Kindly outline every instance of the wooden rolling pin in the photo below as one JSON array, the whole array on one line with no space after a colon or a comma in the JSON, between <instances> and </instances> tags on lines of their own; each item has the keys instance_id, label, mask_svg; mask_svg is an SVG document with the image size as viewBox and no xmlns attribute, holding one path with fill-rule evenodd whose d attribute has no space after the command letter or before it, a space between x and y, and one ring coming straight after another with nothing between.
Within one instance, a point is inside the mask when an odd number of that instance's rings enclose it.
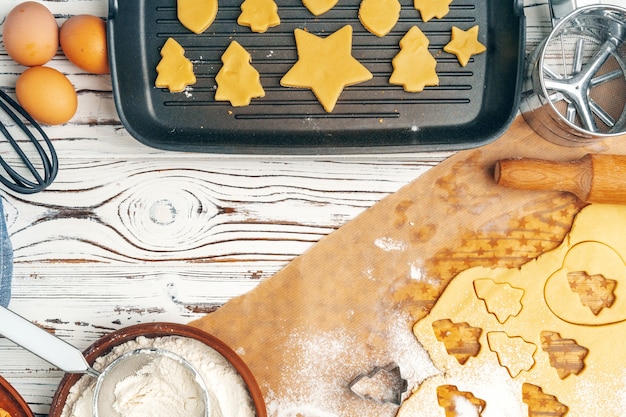
<instances>
[{"instance_id":1,"label":"wooden rolling pin","mask_svg":"<svg viewBox=\"0 0 626 417\"><path fill-rule=\"evenodd\" d=\"M626 204L626 155L619 155L588 154L578 160L569 162L557 162L535 159L506 159L496 162L494 175L497 184L514 188L530 190L550 190L570 192L585 202L596 203Z\"/></svg>"}]
</instances>

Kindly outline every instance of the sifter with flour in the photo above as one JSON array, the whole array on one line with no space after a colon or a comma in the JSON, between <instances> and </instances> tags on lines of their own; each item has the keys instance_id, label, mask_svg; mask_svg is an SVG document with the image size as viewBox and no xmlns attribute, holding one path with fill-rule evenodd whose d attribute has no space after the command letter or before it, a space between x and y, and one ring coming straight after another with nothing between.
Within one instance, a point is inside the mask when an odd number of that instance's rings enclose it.
<instances>
[{"instance_id":1,"label":"sifter with flour","mask_svg":"<svg viewBox=\"0 0 626 417\"><path fill-rule=\"evenodd\" d=\"M122 404L116 399L118 396L117 389L129 379L136 377L140 373L149 373L152 366L160 362L167 362L169 369L178 374L185 375L187 380L193 381L191 394L187 391L185 400L187 407L184 415L192 417L207 417L212 416L208 390L203 379L194 367L186 360L173 352L156 348L136 349L121 356L107 366L102 372L98 372L89 365L80 351L71 345L4 307L0 307L0 334L66 372L87 374L97 379L94 392L93 417L116 417L133 416L132 404Z\"/></svg>"}]
</instances>

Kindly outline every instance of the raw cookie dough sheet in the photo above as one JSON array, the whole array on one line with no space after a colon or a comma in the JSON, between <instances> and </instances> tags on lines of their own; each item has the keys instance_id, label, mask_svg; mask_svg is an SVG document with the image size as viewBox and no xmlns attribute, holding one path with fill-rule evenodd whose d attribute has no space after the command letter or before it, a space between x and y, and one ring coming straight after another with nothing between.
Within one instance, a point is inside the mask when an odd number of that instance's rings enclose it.
<instances>
[{"instance_id":1,"label":"raw cookie dough sheet","mask_svg":"<svg viewBox=\"0 0 626 417\"><path fill-rule=\"evenodd\" d=\"M499 140L482 148L460 152L376 204L319 242L252 291L228 302L217 311L191 323L216 335L236 350L248 364L260 384L271 416L290 416L393 417L400 408L392 402L381 403L356 395L348 387L359 374L367 374L377 367L395 363L408 383L408 391L401 396L403 401L426 379L439 373L412 332L413 325L429 313L452 278L471 267L519 267L543 253L558 247L570 229L574 217L585 205L567 193L522 191L496 186L493 179L493 167L496 160L513 157L546 158L558 161L575 160L589 152L626 154L626 144L617 139L585 148L558 147L538 137L519 117ZM443 415L443 408L436 408L437 415Z\"/></svg>"}]
</instances>

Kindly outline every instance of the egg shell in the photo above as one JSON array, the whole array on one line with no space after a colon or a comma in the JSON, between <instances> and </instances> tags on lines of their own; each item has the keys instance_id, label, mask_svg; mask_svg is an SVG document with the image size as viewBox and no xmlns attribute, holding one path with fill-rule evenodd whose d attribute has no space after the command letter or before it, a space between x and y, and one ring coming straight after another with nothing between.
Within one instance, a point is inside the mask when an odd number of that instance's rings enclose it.
<instances>
[{"instance_id":1,"label":"egg shell","mask_svg":"<svg viewBox=\"0 0 626 417\"><path fill-rule=\"evenodd\" d=\"M4 21L2 35L5 48L9 56L18 63L27 66L36 66L45 64L55 56L59 48L59 27L52 13L42 4L32 1L28 1L15 6L9 13Z\"/></svg>"},{"instance_id":2,"label":"egg shell","mask_svg":"<svg viewBox=\"0 0 626 417\"><path fill-rule=\"evenodd\" d=\"M36 66L28 69L19 76L16 83L16 96L19 103L36 121L50 125L56 125L68 122L76 112L78 104L77 95L74 87L67 77L56 69L44 66Z\"/></svg>"},{"instance_id":3,"label":"egg shell","mask_svg":"<svg viewBox=\"0 0 626 417\"><path fill-rule=\"evenodd\" d=\"M108 57L105 21L99 17L91 15L76 15L71 17L62 24L60 31L60 45L66 57L73 63L80 68L91 73L98 74L105 74L110 73Z\"/></svg>"}]
</instances>

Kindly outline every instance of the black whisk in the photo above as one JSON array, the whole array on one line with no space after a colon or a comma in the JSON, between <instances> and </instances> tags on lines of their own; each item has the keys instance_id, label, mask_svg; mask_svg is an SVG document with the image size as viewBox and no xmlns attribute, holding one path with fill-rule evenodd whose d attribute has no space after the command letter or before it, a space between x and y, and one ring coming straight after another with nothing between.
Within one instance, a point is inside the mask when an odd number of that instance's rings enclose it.
<instances>
[{"instance_id":1,"label":"black whisk","mask_svg":"<svg viewBox=\"0 0 626 417\"><path fill-rule=\"evenodd\" d=\"M13 121L31 143L33 147L37 152L42 165L40 169L36 168L5 124L0 120L0 130L21 160L23 164L21 171L31 173L28 178L11 167L0 154L0 165L5 171L7 175L0 175L0 182L13 191L24 194L32 194L43 190L53 182L58 172L58 159L53 145L44 131L28 112L2 90L0 90L0 107ZM39 140L34 134L38 134ZM41 142L45 143L45 149ZM25 122L29 124L30 128Z\"/></svg>"}]
</instances>

